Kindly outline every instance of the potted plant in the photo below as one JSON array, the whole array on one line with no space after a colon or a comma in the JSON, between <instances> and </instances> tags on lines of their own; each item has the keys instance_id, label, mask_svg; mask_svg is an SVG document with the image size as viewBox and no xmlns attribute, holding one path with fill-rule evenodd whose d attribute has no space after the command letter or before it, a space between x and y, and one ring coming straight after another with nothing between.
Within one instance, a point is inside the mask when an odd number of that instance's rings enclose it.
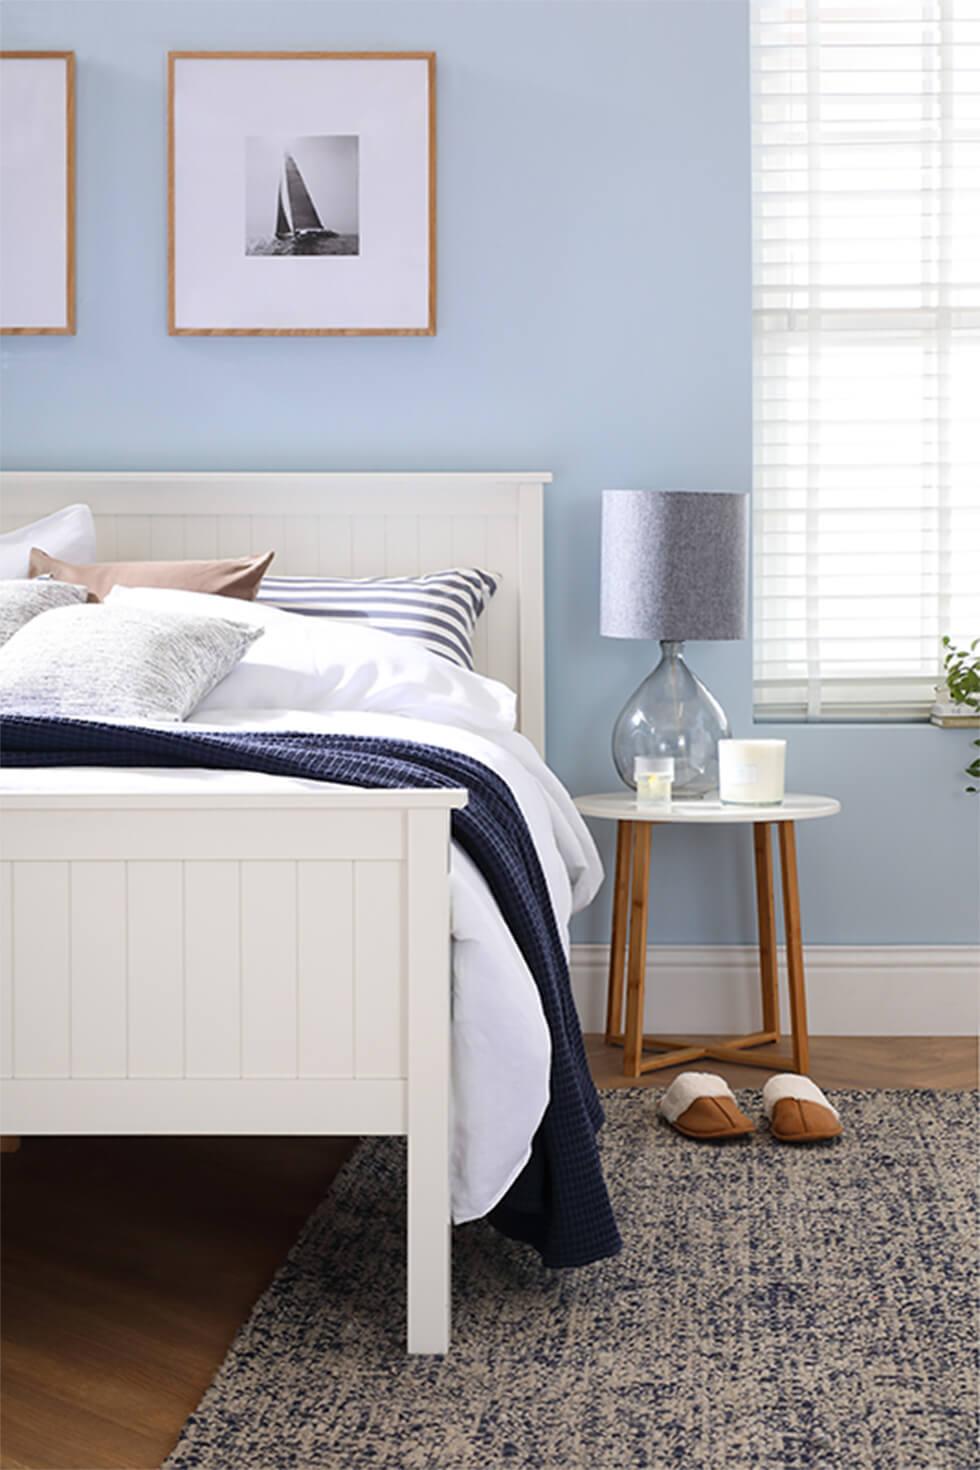
<instances>
[{"instance_id":1,"label":"potted plant","mask_svg":"<svg viewBox=\"0 0 980 1470\"><path fill-rule=\"evenodd\" d=\"M980 638L974 639L967 648L959 648L948 635L942 638L944 683L936 688L937 699L930 716L932 723L944 728L980 728L980 653ZM976 757L966 768L966 773L975 780L980 780L980 757ZM965 789L975 794L978 788L971 785ZM980 749L980 740L974 740L973 745Z\"/></svg>"}]
</instances>

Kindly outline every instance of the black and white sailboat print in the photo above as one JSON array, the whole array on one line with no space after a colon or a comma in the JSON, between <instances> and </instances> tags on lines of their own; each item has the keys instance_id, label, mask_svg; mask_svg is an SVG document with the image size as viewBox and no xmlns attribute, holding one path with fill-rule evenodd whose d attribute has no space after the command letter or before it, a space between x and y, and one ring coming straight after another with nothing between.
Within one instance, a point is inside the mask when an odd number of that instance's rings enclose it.
<instances>
[{"instance_id":1,"label":"black and white sailboat print","mask_svg":"<svg viewBox=\"0 0 980 1470\"><path fill-rule=\"evenodd\" d=\"M334 239L338 238L338 232L324 227L295 160L287 152L283 157L283 167L277 202L277 220L276 235L278 239L297 238L313 235L321 235Z\"/></svg>"},{"instance_id":2,"label":"black and white sailboat print","mask_svg":"<svg viewBox=\"0 0 980 1470\"><path fill-rule=\"evenodd\" d=\"M358 140L355 136L296 139L293 147L282 147L273 155L271 139L249 139L247 170L247 255L281 256L314 255L355 255L359 253L357 178ZM253 226L269 219L268 209L274 200L274 233L258 232ZM271 168L273 156L279 159L273 191Z\"/></svg>"}]
</instances>

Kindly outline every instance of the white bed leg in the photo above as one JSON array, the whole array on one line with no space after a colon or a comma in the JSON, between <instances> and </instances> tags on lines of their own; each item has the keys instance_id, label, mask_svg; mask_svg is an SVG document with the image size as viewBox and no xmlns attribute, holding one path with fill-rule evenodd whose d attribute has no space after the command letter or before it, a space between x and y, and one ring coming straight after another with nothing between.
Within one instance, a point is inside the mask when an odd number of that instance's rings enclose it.
<instances>
[{"instance_id":1,"label":"white bed leg","mask_svg":"<svg viewBox=\"0 0 980 1470\"><path fill-rule=\"evenodd\" d=\"M449 811L421 810L407 813L407 971L408 1025L407 1029L408 1113L407 1288L408 1352L418 1354L440 1354L449 1349L451 1272L449 1150L450 1043L450 1008Z\"/></svg>"}]
</instances>

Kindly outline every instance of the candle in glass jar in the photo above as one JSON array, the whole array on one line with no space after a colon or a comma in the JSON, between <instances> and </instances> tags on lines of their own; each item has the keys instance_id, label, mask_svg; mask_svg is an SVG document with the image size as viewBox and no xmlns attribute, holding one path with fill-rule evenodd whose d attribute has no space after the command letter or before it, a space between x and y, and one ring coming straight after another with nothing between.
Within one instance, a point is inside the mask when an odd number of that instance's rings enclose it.
<instances>
[{"instance_id":1,"label":"candle in glass jar","mask_svg":"<svg viewBox=\"0 0 980 1470\"><path fill-rule=\"evenodd\" d=\"M722 803L736 805L777 805L782 803L785 790L785 770L786 740L723 739L719 743L719 793Z\"/></svg>"},{"instance_id":2,"label":"candle in glass jar","mask_svg":"<svg viewBox=\"0 0 980 1470\"><path fill-rule=\"evenodd\" d=\"M643 807L658 806L662 807L670 806L674 773L674 759L670 757L636 757L634 763L634 775L638 804Z\"/></svg>"}]
</instances>

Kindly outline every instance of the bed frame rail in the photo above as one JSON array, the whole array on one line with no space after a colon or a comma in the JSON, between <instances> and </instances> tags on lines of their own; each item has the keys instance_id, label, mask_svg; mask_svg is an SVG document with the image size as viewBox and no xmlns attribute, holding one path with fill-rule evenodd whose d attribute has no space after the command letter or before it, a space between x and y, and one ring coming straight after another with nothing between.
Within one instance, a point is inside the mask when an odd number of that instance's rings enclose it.
<instances>
[{"instance_id":1,"label":"bed frame rail","mask_svg":"<svg viewBox=\"0 0 980 1470\"><path fill-rule=\"evenodd\" d=\"M466 803L464 791L379 791L354 789L279 795L20 795L4 797L0 860L0 1100L4 1134L405 1134L408 1138L408 1345L411 1352L445 1352L449 1341L450 1210L449 1183L450 931L448 863L450 810Z\"/></svg>"}]
</instances>

